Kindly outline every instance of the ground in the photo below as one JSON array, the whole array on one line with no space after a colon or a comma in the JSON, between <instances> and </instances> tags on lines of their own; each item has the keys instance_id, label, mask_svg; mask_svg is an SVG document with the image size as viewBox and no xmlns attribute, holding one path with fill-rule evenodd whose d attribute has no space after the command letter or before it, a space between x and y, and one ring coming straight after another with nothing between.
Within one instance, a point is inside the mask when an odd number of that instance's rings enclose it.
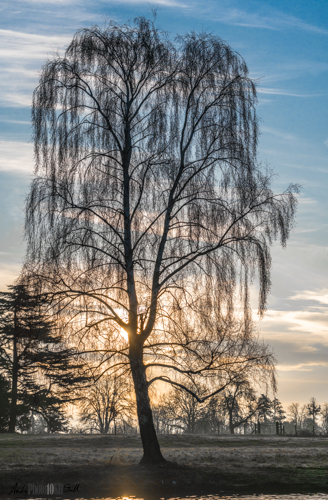
<instances>
[{"instance_id":1,"label":"ground","mask_svg":"<svg viewBox=\"0 0 328 500\"><path fill-rule=\"evenodd\" d=\"M87 435L59 435L39 436L2 434L0 438L0 498L23 498L17 491L29 483L39 484L58 483L69 485L72 491L79 484L78 491L64 494L64 498L73 497L82 498L126 496L131 495L151 500L167 497L207 494L226 494L328 492L328 437L303 438L270 436L204 436L172 435L159 437L164 457L171 462L167 465L147 468L137 465L142 456L140 437ZM16 493L8 494L15 484Z\"/></svg>"}]
</instances>

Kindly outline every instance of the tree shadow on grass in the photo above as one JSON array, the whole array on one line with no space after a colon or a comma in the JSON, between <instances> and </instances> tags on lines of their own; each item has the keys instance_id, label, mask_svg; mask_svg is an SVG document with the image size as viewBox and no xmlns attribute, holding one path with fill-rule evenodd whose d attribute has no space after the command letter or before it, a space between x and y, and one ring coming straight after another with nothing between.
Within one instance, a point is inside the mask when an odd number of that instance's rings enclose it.
<instances>
[{"instance_id":1,"label":"tree shadow on grass","mask_svg":"<svg viewBox=\"0 0 328 500\"><path fill-rule=\"evenodd\" d=\"M1 474L0 483L0 499L24 498L24 493L8 494L16 483L18 491L29 484L45 485L49 483L66 485L66 491L62 498L82 498L132 496L154 500L168 495L172 497L193 495L248 494L309 493L328 492L328 471L322 468L290 469L279 467L266 467L255 469L250 473L246 468L226 470L222 471L216 465L206 466L201 465L197 466L179 465L171 462L157 466L125 465L101 465L88 464L83 467L68 467L60 464L51 467L37 468L33 466L21 468L16 467Z\"/></svg>"}]
</instances>

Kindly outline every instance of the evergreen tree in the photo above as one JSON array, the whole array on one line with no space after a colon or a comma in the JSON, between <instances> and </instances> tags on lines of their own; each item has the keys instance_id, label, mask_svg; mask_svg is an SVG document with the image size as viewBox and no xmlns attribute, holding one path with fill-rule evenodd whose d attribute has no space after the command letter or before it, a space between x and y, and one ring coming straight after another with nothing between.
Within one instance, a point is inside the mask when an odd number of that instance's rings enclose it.
<instances>
[{"instance_id":1,"label":"evergreen tree","mask_svg":"<svg viewBox=\"0 0 328 500\"><path fill-rule=\"evenodd\" d=\"M10 391L8 432L14 432L18 423L21 430L27 430L29 423L29 414L32 409L43 416L52 430L60 430L64 419L61 407L64 402L70 400L69 389L77 382L85 380L74 373L74 369L83 365L74 361L74 351L64 345L60 331L55 324L48 320L46 309L47 305L46 300L31 296L26 285L19 284L9 287L9 292L0 292L0 373L6 384L10 385Z\"/></svg>"},{"instance_id":2,"label":"evergreen tree","mask_svg":"<svg viewBox=\"0 0 328 500\"><path fill-rule=\"evenodd\" d=\"M262 421L266 424L272 415L272 403L270 399L266 395L262 394L261 395L258 400L258 421Z\"/></svg>"},{"instance_id":3,"label":"evergreen tree","mask_svg":"<svg viewBox=\"0 0 328 500\"><path fill-rule=\"evenodd\" d=\"M277 421L281 423L286 417L285 414L286 413L283 408L281 403L278 398L275 397L272 402L273 419L275 423Z\"/></svg>"},{"instance_id":4,"label":"evergreen tree","mask_svg":"<svg viewBox=\"0 0 328 500\"><path fill-rule=\"evenodd\" d=\"M10 385L8 381L0 374L0 433L7 432L8 430L9 415L10 401L9 396L10 398Z\"/></svg>"},{"instance_id":5,"label":"evergreen tree","mask_svg":"<svg viewBox=\"0 0 328 500\"><path fill-rule=\"evenodd\" d=\"M315 398L313 396L310 400L310 401L311 402L306 405L307 411L308 416L312 418L312 427L313 435L315 435L316 419L317 415L320 414L321 410L321 406L317 404L317 402Z\"/></svg>"}]
</instances>

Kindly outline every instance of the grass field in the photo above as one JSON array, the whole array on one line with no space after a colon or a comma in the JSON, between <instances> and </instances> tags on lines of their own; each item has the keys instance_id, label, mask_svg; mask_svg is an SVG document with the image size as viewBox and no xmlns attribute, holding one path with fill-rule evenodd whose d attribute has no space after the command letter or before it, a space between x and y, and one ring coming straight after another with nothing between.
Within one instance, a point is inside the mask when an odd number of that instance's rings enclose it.
<instances>
[{"instance_id":1,"label":"grass field","mask_svg":"<svg viewBox=\"0 0 328 500\"><path fill-rule=\"evenodd\" d=\"M26 483L42 484L53 483L70 484L72 490L75 484L80 484L78 492L64 495L84 498L131 495L152 499L168 496L194 495L198 494L249 493L328 492L328 437L306 438L263 436L159 436L164 457L173 463L166 466L146 468L137 465L143 454L139 437L87 435L51 435L47 436L15 435L0 435L0 498L14 498L9 492L16 483L19 490Z\"/></svg>"}]
</instances>

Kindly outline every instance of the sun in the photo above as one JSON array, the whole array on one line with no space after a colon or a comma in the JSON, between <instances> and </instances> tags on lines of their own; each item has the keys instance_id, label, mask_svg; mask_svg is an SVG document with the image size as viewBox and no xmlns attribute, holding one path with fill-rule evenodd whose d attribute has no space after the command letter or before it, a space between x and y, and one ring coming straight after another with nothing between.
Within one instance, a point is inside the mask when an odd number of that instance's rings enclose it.
<instances>
[{"instance_id":1,"label":"sun","mask_svg":"<svg viewBox=\"0 0 328 500\"><path fill-rule=\"evenodd\" d=\"M129 338L128 340L128 335L126 331L122 328L120 326L119 331L120 335L128 342Z\"/></svg>"}]
</instances>

